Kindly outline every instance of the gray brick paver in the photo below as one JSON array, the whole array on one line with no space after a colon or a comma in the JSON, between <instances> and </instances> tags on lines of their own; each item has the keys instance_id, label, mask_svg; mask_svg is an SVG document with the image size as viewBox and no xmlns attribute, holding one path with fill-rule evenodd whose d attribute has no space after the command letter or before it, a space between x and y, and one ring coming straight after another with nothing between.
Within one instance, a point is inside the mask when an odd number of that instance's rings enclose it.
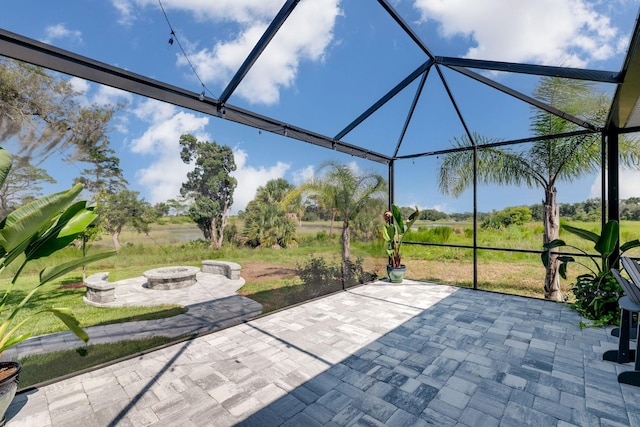
<instances>
[{"instance_id":1,"label":"gray brick paver","mask_svg":"<svg viewBox=\"0 0 640 427\"><path fill-rule=\"evenodd\" d=\"M278 425L356 425L521 426L525 425L556 426L628 425L640 427L640 412L633 408L638 389L617 384L616 374L630 368L601 360L602 352L617 346L606 329L579 329L577 315L566 306L546 301L498 295L444 286L371 284L283 311L209 335L97 371L45 387L16 405L8 427L20 426L24 420L34 420L39 424L100 426L124 409L121 425L159 425L202 426L216 419L215 425ZM380 299L360 297L360 293Z\"/></svg>"},{"instance_id":2,"label":"gray brick paver","mask_svg":"<svg viewBox=\"0 0 640 427\"><path fill-rule=\"evenodd\" d=\"M460 422L469 426L496 427L500 425L500 420L488 414L471 407L467 407L463 412L460 418Z\"/></svg>"}]
</instances>

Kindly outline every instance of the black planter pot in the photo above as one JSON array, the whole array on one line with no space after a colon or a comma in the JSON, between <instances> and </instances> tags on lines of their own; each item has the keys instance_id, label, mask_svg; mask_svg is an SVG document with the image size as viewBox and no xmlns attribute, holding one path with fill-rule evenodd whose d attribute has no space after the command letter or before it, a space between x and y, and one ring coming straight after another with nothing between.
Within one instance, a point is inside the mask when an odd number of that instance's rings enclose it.
<instances>
[{"instance_id":1,"label":"black planter pot","mask_svg":"<svg viewBox=\"0 0 640 427\"><path fill-rule=\"evenodd\" d=\"M19 377L22 367L21 363L15 362L0 362L0 373L5 372L5 370L11 370L14 371L0 381L0 415L1 417L0 426L5 426L5 414L15 395L18 387Z\"/></svg>"},{"instance_id":2,"label":"black planter pot","mask_svg":"<svg viewBox=\"0 0 640 427\"><path fill-rule=\"evenodd\" d=\"M387 265L387 274L390 282L393 283L402 283L403 280L406 272L406 267L404 264L399 267L394 267L390 265Z\"/></svg>"}]
</instances>

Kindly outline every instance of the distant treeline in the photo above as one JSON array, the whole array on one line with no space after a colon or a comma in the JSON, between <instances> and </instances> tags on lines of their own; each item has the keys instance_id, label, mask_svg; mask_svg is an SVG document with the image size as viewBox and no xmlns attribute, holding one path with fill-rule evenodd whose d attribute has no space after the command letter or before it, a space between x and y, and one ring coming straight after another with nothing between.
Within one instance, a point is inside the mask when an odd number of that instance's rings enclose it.
<instances>
[{"instance_id":1,"label":"distant treeline","mask_svg":"<svg viewBox=\"0 0 640 427\"><path fill-rule=\"evenodd\" d=\"M477 212L478 220L484 224L487 229L492 221L506 225L513 223L523 223L529 221L542 221L543 216L542 203L528 206L510 207L497 211L487 212ZM601 213L601 203L600 198L593 198L582 202L559 204L560 215L564 220L583 221L599 221ZM425 209L420 211L419 219L433 221L453 221L458 222L473 220L473 213L469 212L457 213L446 213L433 209ZM620 201L620 219L625 220L640 221L640 197L633 197ZM413 211L413 207L402 207L401 210L406 217Z\"/></svg>"}]
</instances>

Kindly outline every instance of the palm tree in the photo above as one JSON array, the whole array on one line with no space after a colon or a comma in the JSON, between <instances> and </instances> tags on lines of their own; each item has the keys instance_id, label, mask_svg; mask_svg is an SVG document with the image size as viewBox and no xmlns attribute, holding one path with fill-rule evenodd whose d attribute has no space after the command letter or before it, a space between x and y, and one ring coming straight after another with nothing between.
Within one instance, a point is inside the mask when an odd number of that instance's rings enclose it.
<instances>
[{"instance_id":1,"label":"palm tree","mask_svg":"<svg viewBox=\"0 0 640 427\"><path fill-rule=\"evenodd\" d=\"M556 184L560 181L570 182L586 174L595 172L600 169L601 143L599 134L588 134L534 142L520 150L508 148L482 148L477 151L478 160L477 177L479 183L496 183L500 185L525 185L531 188L540 188L544 191L543 210L544 235L543 244L558 238L560 223ZM537 98L556 108L600 126L605 120L607 100L604 95L592 92L590 84L580 81L555 78L543 78L534 93ZM443 193L457 196L473 184L473 150L449 153L443 157L439 173L439 186ZM576 125L557 116L537 109L532 117L531 129L537 135L553 135L577 130ZM559 282L557 257L552 257L546 272L544 288L544 298L562 301ZM640 163L640 152L637 141L621 138L619 143L621 155L621 165L637 167ZM470 138L454 139L455 147L471 147ZM480 145L496 142L474 134L475 144Z\"/></svg>"},{"instance_id":2,"label":"palm tree","mask_svg":"<svg viewBox=\"0 0 640 427\"><path fill-rule=\"evenodd\" d=\"M341 238L342 250L342 271L343 277L347 277L347 267L350 257L350 222L358 215L371 199L386 192L386 180L381 176L374 173L360 173L345 165L334 162L325 162L318 167L317 172L318 177L326 170L325 174L320 178L314 178L300 185L297 190L301 194L314 195L328 207L332 207L342 219L342 234Z\"/></svg>"},{"instance_id":3,"label":"palm tree","mask_svg":"<svg viewBox=\"0 0 640 427\"><path fill-rule=\"evenodd\" d=\"M245 243L253 247L290 247L298 244L295 238L296 226L293 220L288 217L285 209L287 205L284 201L288 194L294 188L286 179L278 178L267 182L264 186L259 187L256 192L256 197L248 203L244 216L245 227L243 232Z\"/></svg>"}]
</instances>

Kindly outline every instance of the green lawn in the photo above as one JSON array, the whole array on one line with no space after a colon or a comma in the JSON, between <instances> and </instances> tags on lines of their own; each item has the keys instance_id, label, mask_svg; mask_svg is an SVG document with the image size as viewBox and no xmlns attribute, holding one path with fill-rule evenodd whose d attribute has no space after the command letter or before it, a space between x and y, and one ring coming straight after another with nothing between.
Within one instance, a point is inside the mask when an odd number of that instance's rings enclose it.
<instances>
[{"instance_id":1,"label":"green lawn","mask_svg":"<svg viewBox=\"0 0 640 427\"><path fill-rule=\"evenodd\" d=\"M29 356L21 359L20 362L23 366L20 376L19 388L24 389L36 384L115 360L172 342L178 339L164 337L153 337L155 338L117 342L117 345L107 344L90 345L79 349L53 352L45 354Z\"/></svg>"},{"instance_id":2,"label":"green lawn","mask_svg":"<svg viewBox=\"0 0 640 427\"><path fill-rule=\"evenodd\" d=\"M100 261L89 266L87 274L105 271L110 273L110 282L138 276L148 269L171 265L190 265L199 267L203 259L222 259L236 262L244 266L273 266L272 270L294 270L312 257L323 257L333 263L340 263L340 229L336 228L334 239L316 240L317 231L328 231L330 222L315 221L300 229L298 247L285 249L256 249L228 246L219 251L211 250L202 241L183 241L186 236L199 236L197 227L189 223L154 225L148 236L125 232L122 236L123 247L118 255ZM70 307L83 327L173 316L184 312L184 308L177 306L119 308L105 309L85 305L82 300L84 289L77 284L81 281L80 270L57 281L43 286L20 314L19 320L46 306ZM478 280L480 288L494 291L542 297L544 271L538 254L532 254L500 251L478 250ZM433 281L471 287L473 274L473 253L472 249L405 245L402 250L408 269L407 278ZM295 274L282 277L254 274L250 267L243 269L243 276L252 277L239 292L261 303L269 311L316 296L316 290L305 288ZM542 224L531 223L500 231L479 229L478 246L540 250L542 245ZM352 257L364 257L367 272L375 269L382 278L385 274L386 259L381 239L371 241L352 241ZM5 312L37 284L37 273L46 264L36 261L25 269L15 288ZM112 355L70 363L75 370L157 345L156 341L140 343L136 348L120 343L114 346ZM42 334L65 330L64 325L53 316L45 315L30 321L22 330ZM470 223L434 224L452 227L452 232L446 244L471 245ZM26 361L28 368L22 372L41 371L54 373L60 363L56 357L69 361L73 351L39 362ZM622 242L640 237L640 222L621 222ZM80 249L70 247L54 254L56 264L79 255ZM561 237L592 253L592 245L568 233L563 233ZM109 236L103 236L102 240L91 245L89 253L105 250L111 243ZM597 232L600 223L570 223ZM9 270L0 279L0 292L8 286ZM569 272L570 278L584 272L572 265ZM572 280L562 281L563 290L568 293ZM90 348L89 354L99 354L103 351L98 346ZM28 381L39 382L43 376ZM640 251L630 254L640 257ZM424 222L418 225L435 225Z\"/></svg>"},{"instance_id":3,"label":"green lawn","mask_svg":"<svg viewBox=\"0 0 640 427\"><path fill-rule=\"evenodd\" d=\"M333 239L319 241L315 239L315 231L329 228L329 221L316 221L305 225L298 247L286 249L253 249L228 246L219 251L211 250L202 242L189 242L167 243L180 239L182 235L198 235L198 228L189 223L154 225L149 236L124 232L122 236L123 247L118 255L98 262L89 266L87 274L103 271L109 271L111 281L139 276L148 269L170 265L187 265L200 266L203 259L225 259L244 264L257 262L293 268L304 263L311 256L321 256L336 262L340 259L339 229ZM144 316L165 317L181 313L178 306L166 306L150 308L128 308L106 309L87 306L82 301L83 289L72 286L81 280L78 271L56 282L44 286L30 302L20 316L27 317L41 306L65 306L71 308L84 327L126 321ZM498 251L479 250L479 280L483 288L494 290L540 296L544 272L538 255ZM466 286L471 285L473 250L467 249L404 245L404 258L409 266L408 277ZM540 250L542 243L542 226L536 222L500 231L479 229L478 244L484 246ZM352 256L364 257L371 268L377 269L380 276L384 275L385 258L381 240L367 242L352 242ZM281 293L289 292L298 284L291 278L280 280L267 278L266 282L261 280L246 284L241 293L245 295L259 294L282 287ZM17 303L37 282L37 272L46 265L36 261L26 268L13 293L10 303ZM51 316L34 321L24 327L39 334L64 330L63 324ZM472 225L468 223L444 224L453 228L453 232L446 244L470 245L472 241L468 231ZM640 237L640 223L622 221L621 232L624 241ZM590 244L569 233L562 233L561 237L588 251L592 251ZM79 254L79 249L68 248L54 255L56 263ZM89 252L101 250L110 242L109 236L103 236L102 240L90 247ZM571 223L598 232L599 223ZM8 285L8 279L0 280L0 292ZM135 243L129 242L127 233L137 237ZM572 277L580 273L580 269L571 268ZM416 225L435 225L425 221ZM633 255L640 255L637 250Z\"/></svg>"}]
</instances>

